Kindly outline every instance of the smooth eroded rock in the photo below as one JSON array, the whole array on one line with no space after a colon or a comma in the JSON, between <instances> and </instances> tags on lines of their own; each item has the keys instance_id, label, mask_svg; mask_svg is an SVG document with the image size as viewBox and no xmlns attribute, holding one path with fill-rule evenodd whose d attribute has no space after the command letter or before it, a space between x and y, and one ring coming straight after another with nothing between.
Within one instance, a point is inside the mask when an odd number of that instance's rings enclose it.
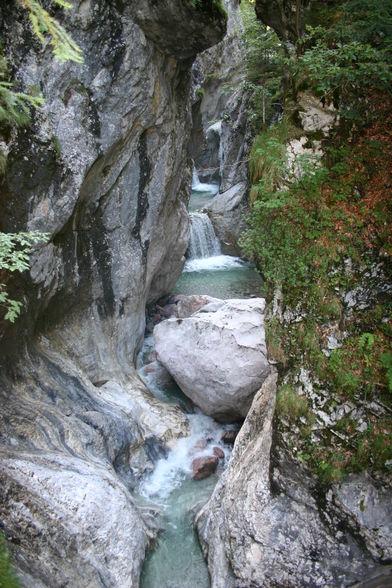
<instances>
[{"instance_id":1,"label":"smooth eroded rock","mask_svg":"<svg viewBox=\"0 0 392 588\"><path fill-rule=\"evenodd\" d=\"M263 313L265 302L263 298L248 300L235 299L208 304L187 319L170 319L159 324L154 330L155 347L159 359L174 378L185 394L190 398L207 414L223 421L233 420L246 416L254 395L269 373L270 369L266 356L265 338Z\"/></svg>"},{"instance_id":2,"label":"smooth eroded rock","mask_svg":"<svg viewBox=\"0 0 392 588\"><path fill-rule=\"evenodd\" d=\"M221 459L224 459L225 455L223 450L219 447L215 446L213 449L213 452L215 456Z\"/></svg>"},{"instance_id":3,"label":"smooth eroded rock","mask_svg":"<svg viewBox=\"0 0 392 588\"><path fill-rule=\"evenodd\" d=\"M226 191L215 196L207 208L207 212L214 227L215 231L221 242L222 251L227 254L237 255L239 251L238 242L240 235L246 228L246 223L244 218L247 208L247 201L248 185L245 180L234 185Z\"/></svg>"},{"instance_id":4,"label":"smooth eroded rock","mask_svg":"<svg viewBox=\"0 0 392 588\"><path fill-rule=\"evenodd\" d=\"M206 295L177 295L175 298L177 302L177 314L178 318L187 318L198 311L207 304L214 302L219 302L219 299Z\"/></svg>"},{"instance_id":5,"label":"smooth eroded rock","mask_svg":"<svg viewBox=\"0 0 392 588\"><path fill-rule=\"evenodd\" d=\"M0 520L11 550L14 564L25 588L52 588L71 586L126 588L137 587L148 540L154 533L154 521L146 521L147 510L140 514L131 494L141 477L153 468L155 461L174 445L179 437L189 434L189 420L178 408L163 404L151 395L135 373L127 382L105 381L93 385L75 365L42 341L25 359L16 382L1 375L0 400Z\"/></svg>"},{"instance_id":6,"label":"smooth eroded rock","mask_svg":"<svg viewBox=\"0 0 392 588\"><path fill-rule=\"evenodd\" d=\"M0 515L6 536L19 538L16 550L18 570L24 587L31 588L70 586L83 586L87 588L98 588L106 586L129 588L137 587L147 541L146 527L137 511L130 494L116 476L114 470L97 462L91 462L58 452L41 453L28 451L24 453L12 449L2 452L0 470Z\"/></svg>"},{"instance_id":7,"label":"smooth eroded rock","mask_svg":"<svg viewBox=\"0 0 392 588\"><path fill-rule=\"evenodd\" d=\"M222 433L221 440L224 443L233 445L237 436L239 431L237 430L227 430Z\"/></svg>"}]
</instances>

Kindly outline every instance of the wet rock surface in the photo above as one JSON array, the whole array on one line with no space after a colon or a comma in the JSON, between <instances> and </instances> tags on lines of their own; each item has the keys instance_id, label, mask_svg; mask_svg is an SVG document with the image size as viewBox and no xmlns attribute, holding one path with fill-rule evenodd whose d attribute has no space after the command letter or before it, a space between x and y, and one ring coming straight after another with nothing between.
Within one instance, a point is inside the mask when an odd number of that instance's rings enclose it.
<instances>
[{"instance_id":1,"label":"wet rock surface","mask_svg":"<svg viewBox=\"0 0 392 588\"><path fill-rule=\"evenodd\" d=\"M246 225L244 218L248 210L248 157L251 139L250 127L248 117L248 94L245 89L244 79L245 47L243 36L244 29L238 0L225 0L228 16L227 34L222 42L199 55L193 67L193 105L192 109L193 125L190 147L190 151L195 163L200 181L205 182L218 182L220 186L219 191L224 194L217 196L213 201L217 207L209 212L215 231L220 240L223 253L234 255L239 255L238 237ZM236 194L234 199L233 195L229 190L234 190Z\"/></svg>"},{"instance_id":2,"label":"wet rock surface","mask_svg":"<svg viewBox=\"0 0 392 588\"><path fill-rule=\"evenodd\" d=\"M255 393L269 373L270 368L266 357L265 338L263 318L264 300L259 298L250 300L228 300L208 304L191 317L183 319L169 319L156 326L154 330L154 343L158 358L174 378L184 393L207 414L223 421L233 421L246 415Z\"/></svg>"},{"instance_id":3,"label":"wet rock surface","mask_svg":"<svg viewBox=\"0 0 392 588\"><path fill-rule=\"evenodd\" d=\"M214 473L217 467L218 463L218 456L203 456L195 459L192 463L191 468L192 466L193 478L196 480L200 480L205 478L209 476Z\"/></svg>"},{"instance_id":4,"label":"wet rock surface","mask_svg":"<svg viewBox=\"0 0 392 588\"><path fill-rule=\"evenodd\" d=\"M226 430L222 435L221 440L223 443L227 443L228 444L233 445L238 434L239 430Z\"/></svg>"}]
</instances>

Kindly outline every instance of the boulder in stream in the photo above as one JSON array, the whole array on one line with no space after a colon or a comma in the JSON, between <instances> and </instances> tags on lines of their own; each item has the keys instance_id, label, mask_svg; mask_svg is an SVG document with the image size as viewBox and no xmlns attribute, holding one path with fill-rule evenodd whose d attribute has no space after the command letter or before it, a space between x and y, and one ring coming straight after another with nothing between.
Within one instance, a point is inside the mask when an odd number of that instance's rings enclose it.
<instances>
[{"instance_id":1,"label":"boulder in stream","mask_svg":"<svg viewBox=\"0 0 392 588\"><path fill-rule=\"evenodd\" d=\"M238 241L241 234L246 228L246 224L245 217L248 205L246 196L248 191L248 185L246 181L241 181L223 192L217 195L206 208L216 233L221 243L223 253L231 255L239 255L239 250Z\"/></svg>"},{"instance_id":2,"label":"boulder in stream","mask_svg":"<svg viewBox=\"0 0 392 588\"><path fill-rule=\"evenodd\" d=\"M207 414L221 421L232 421L245 416L251 404L254 395L270 372L270 366L267 362L263 313L265 304L264 298L247 300L234 299L207 304L191 317L183 319L169 319L157 325L154 331L154 340L158 358L175 379L184 393L190 398Z\"/></svg>"},{"instance_id":3,"label":"boulder in stream","mask_svg":"<svg viewBox=\"0 0 392 588\"><path fill-rule=\"evenodd\" d=\"M196 480L200 480L208 477L215 472L218 464L218 456L205 456L199 457L193 460L192 465L193 478Z\"/></svg>"}]
</instances>

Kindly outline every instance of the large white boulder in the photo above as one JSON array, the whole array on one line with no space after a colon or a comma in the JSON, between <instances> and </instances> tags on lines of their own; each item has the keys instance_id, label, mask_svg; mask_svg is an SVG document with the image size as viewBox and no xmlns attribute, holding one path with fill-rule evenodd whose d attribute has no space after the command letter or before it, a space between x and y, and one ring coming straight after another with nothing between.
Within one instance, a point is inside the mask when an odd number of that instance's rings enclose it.
<instances>
[{"instance_id":1,"label":"large white boulder","mask_svg":"<svg viewBox=\"0 0 392 588\"><path fill-rule=\"evenodd\" d=\"M265 305L264 298L255 299L234 299L207 304L191 317L183 319L172 318L158 324L154 330L154 342L158 358L174 378L184 393L190 398L207 414L219 420L228 421L246 416L254 395L270 372L266 351L263 313Z\"/></svg>"}]
</instances>

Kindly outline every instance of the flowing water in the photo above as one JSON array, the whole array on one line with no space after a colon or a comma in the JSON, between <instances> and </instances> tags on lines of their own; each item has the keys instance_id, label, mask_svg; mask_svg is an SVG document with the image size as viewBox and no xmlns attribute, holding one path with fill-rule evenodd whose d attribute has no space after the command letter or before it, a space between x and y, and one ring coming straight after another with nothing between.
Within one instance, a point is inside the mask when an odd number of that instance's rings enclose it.
<instances>
[{"instance_id":1,"label":"flowing water","mask_svg":"<svg viewBox=\"0 0 392 588\"><path fill-rule=\"evenodd\" d=\"M140 376L153 394L162 401L178 405L187 413L190 424L190 436L180 440L168 456L158 461L153 472L142 480L139 489L139 494L144 504L156 506L162 513L160 523L162 530L146 560L141 577L141 588L209 588L210 582L207 568L193 526L193 509L196 504L205 502L211 495L219 474L229 459L231 448L221 442L221 434L231 425L221 425L205 415L187 399L163 367L154 358L152 336L148 336L139 357L137 365ZM191 214L191 239L184 271L175 289L175 293L192 294L207 294L220 298L259 296L261 292L261 279L252 266L239 258L223 255L208 216L198 211L217 194L217 185L201 184L194 174L190 206ZM195 458L212 454L216 446L224 452L224 458L220 460L217 473L203 480L197 481L192 478L192 462Z\"/></svg>"},{"instance_id":2,"label":"flowing water","mask_svg":"<svg viewBox=\"0 0 392 588\"><path fill-rule=\"evenodd\" d=\"M190 241L188 249L188 255L190 260L199 260L221 255L221 250L219 241L215 234L215 232L211 222L207 214L199 212L190 213L191 228L190 226Z\"/></svg>"}]
</instances>

